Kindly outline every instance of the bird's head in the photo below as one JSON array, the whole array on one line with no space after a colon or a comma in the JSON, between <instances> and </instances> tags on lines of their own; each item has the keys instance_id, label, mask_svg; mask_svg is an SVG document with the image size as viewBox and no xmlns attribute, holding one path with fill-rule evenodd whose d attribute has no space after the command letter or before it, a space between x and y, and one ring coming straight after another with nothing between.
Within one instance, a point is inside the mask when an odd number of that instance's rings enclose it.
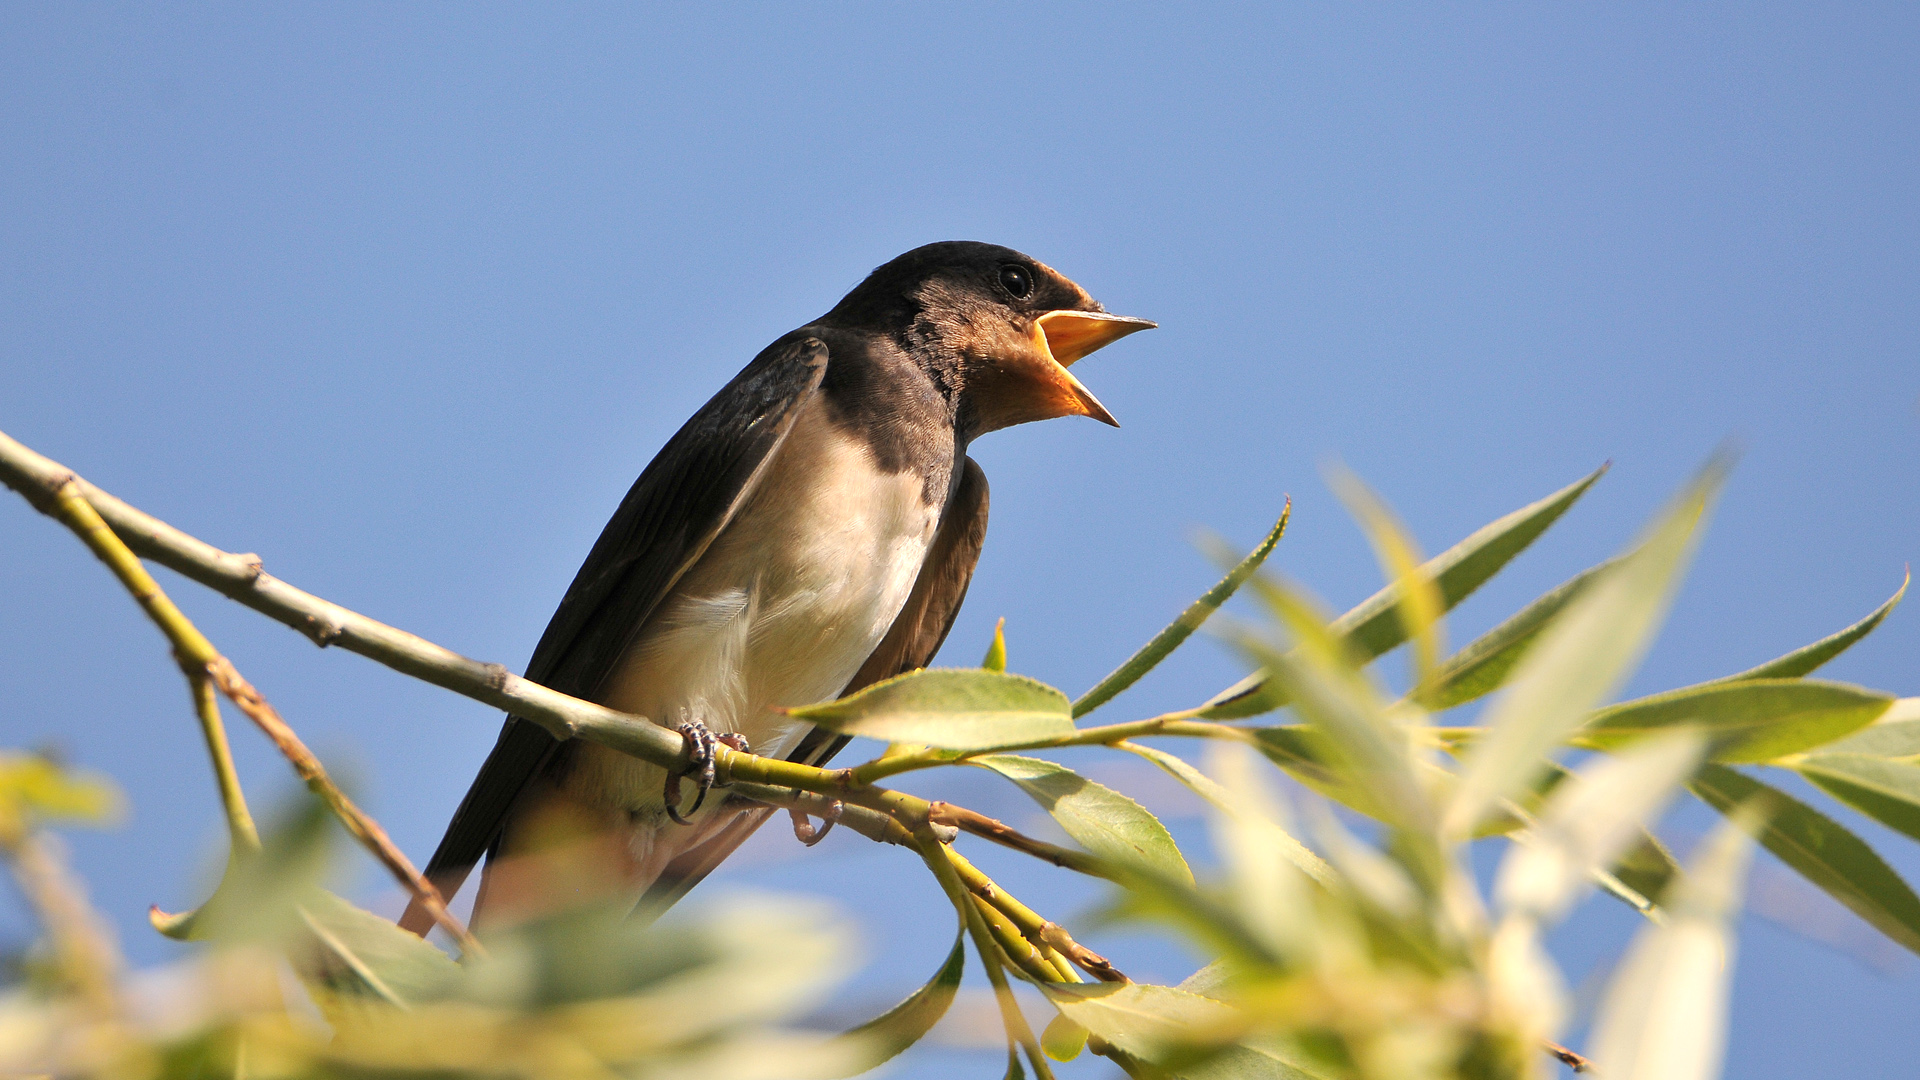
<instances>
[{"instance_id":1,"label":"bird's head","mask_svg":"<svg viewBox=\"0 0 1920 1080\"><path fill-rule=\"evenodd\" d=\"M1020 423L1081 414L1117 426L1117 421L1067 368L1079 359L1124 336L1157 325L1147 320L1111 315L1081 287L1043 263L1012 249L978 242L952 241L918 247L879 267L822 321L884 329L922 365L954 402L957 422L968 437Z\"/></svg>"}]
</instances>

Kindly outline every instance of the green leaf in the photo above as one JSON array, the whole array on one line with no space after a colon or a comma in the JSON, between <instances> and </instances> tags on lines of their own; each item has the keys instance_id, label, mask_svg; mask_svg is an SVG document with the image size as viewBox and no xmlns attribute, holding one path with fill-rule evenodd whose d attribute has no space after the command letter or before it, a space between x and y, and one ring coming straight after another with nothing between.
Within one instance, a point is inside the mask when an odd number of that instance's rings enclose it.
<instances>
[{"instance_id":1,"label":"green leaf","mask_svg":"<svg viewBox=\"0 0 1920 1080\"><path fill-rule=\"evenodd\" d=\"M1617 881L1639 895L1640 900L1656 903L1680 871L1678 862L1662 842L1650 832L1642 828L1610 870ZM1515 801L1530 814L1537 814L1548 796L1573 773L1563 765L1550 762L1548 769L1529 792L1517 796ZM1508 834L1526 826L1526 822L1511 814L1485 819L1475 837ZM1610 887L1606 887L1609 892L1644 913L1645 909L1639 901L1620 895Z\"/></svg>"},{"instance_id":2,"label":"green leaf","mask_svg":"<svg viewBox=\"0 0 1920 1080\"><path fill-rule=\"evenodd\" d=\"M1290 498L1277 522L1260 544L1212 587L1124 663L1074 702L1072 715L1076 719L1092 711L1130 687L1179 646L1234 594L1265 560L1283 536L1290 516Z\"/></svg>"},{"instance_id":3,"label":"green leaf","mask_svg":"<svg viewBox=\"0 0 1920 1080\"><path fill-rule=\"evenodd\" d=\"M955 997L963 976L965 931L963 927L946 961L932 979L888 1012L843 1034L840 1041L859 1045L854 1067L835 1076L855 1076L870 1070L891 1059L921 1039L944 1016Z\"/></svg>"},{"instance_id":4,"label":"green leaf","mask_svg":"<svg viewBox=\"0 0 1920 1080\"><path fill-rule=\"evenodd\" d=\"M150 911L150 922L164 935L179 940L217 940L227 942L278 942L299 931L305 920L299 906L321 894L320 885L332 864L333 842L337 837L330 811L323 802L303 789L268 823L259 852L231 855L213 895L196 910L176 915Z\"/></svg>"},{"instance_id":5,"label":"green leaf","mask_svg":"<svg viewBox=\"0 0 1920 1080\"><path fill-rule=\"evenodd\" d=\"M1802 677L1828 662L1875 629L1902 599L1911 579L1910 571L1894 595L1863 619L1832 635L1761 665L1718 681L1729 682L1762 679Z\"/></svg>"},{"instance_id":6,"label":"green leaf","mask_svg":"<svg viewBox=\"0 0 1920 1080\"><path fill-rule=\"evenodd\" d=\"M1044 984L1041 988L1060 1012L1129 1057L1160 1064L1174 1058L1172 1074L1185 1080L1316 1080L1315 1075L1285 1059L1274 1048L1259 1044L1230 1044L1197 1053L1191 1042L1195 1032L1236 1027L1238 1013L1234 1008L1216 1000L1169 987L1141 984L1090 983L1086 984Z\"/></svg>"},{"instance_id":7,"label":"green leaf","mask_svg":"<svg viewBox=\"0 0 1920 1080\"><path fill-rule=\"evenodd\" d=\"M1248 746L1217 741L1208 748L1209 768L1234 810L1217 810L1210 822L1214 846L1225 866L1226 901L1237 911L1243 924L1260 938L1268 953L1302 962L1314 955L1319 944L1307 879L1295 868L1274 857L1277 851L1292 842L1287 813L1265 778L1269 770Z\"/></svg>"},{"instance_id":8,"label":"green leaf","mask_svg":"<svg viewBox=\"0 0 1920 1080\"><path fill-rule=\"evenodd\" d=\"M1794 679L1767 679L1689 687L1623 703L1599 711L1572 739L1577 745L1612 750L1653 732L1681 725L1697 725L1714 740L1712 760L1724 763L1760 763L1825 745L1865 726L1887 711L1894 698L1845 684Z\"/></svg>"},{"instance_id":9,"label":"green leaf","mask_svg":"<svg viewBox=\"0 0 1920 1080\"><path fill-rule=\"evenodd\" d=\"M1645 928L1635 940L1610 983L1595 1023L1592 1044L1597 1074L1627 1080L1642 1078L1706 1078L1718 1076L1724 1041L1734 945L1730 927L1752 849L1744 830L1753 826L1744 811L1710 837L1669 906L1667 922Z\"/></svg>"},{"instance_id":10,"label":"green leaf","mask_svg":"<svg viewBox=\"0 0 1920 1080\"><path fill-rule=\"evenodd\" d=\"M1920 953L1920 898L1867 844L1837 822L1783 792L1730 768L1709 764L1690 784L1691 791L1724 814L1756 798L1768 816L1758 839L1774 855L1898 943Z\"/></svg>"},{"instance_id":11,"label":"green leaf","mask_svg":"<svg viewBox=\"0 0 1920 1080\"><path fill-rule=\"evenodd\" d=\"M1340 774L1335 754L1328 744L1325 734L1304 723L1250 729L1248 733L1254 737L1254 745L1273 763L1305 786L1362 814L1380 820L1390 812L1373 794L1370 787L1348 781Z\"/></svg>"},{"instance_id":12,"label":"green leaf","mask_svg":"<svg viewBox=\"0 0 1920 1080\"><path fill-rule=\"evenodd\" d=\"M1246 632L1234 637L1235 644L1268 675L1270 683L1321 736L1329 764L1344 782L1369 792L1379 807L1380 819L1411 834L1428 835L1437 810L1415 771L1408 730L1398 717L1389 716L1384 701L1341 637L1321 621L1312 598L1277 580L1257 580L1257 594L1291 632L1298 646L1285 652Z\"/></svg>"},{"instance_id":13,"label":"green leaf","mask_svg":"<svg viewBox=\"0 0 1920 1080\"><path fill-rule=\"evenodd\" d=\"M1421 706L1436 712L1470 702L1502 686L1526 652L1549 623L1586 587L1617 564L1617 558L1591 567L1544 594L1442 663L1427 688L1416 689L1413 697Z\"/></svg>"},{"instance_id":14,"label":"green leaf","mask_svg":"<svg viewBox=\"0 0 1920 1080\"><path fill-rule=\"evenodd\" d=\"M1615 878L1647 900L1656 904L1661 903L1669 887L1680 873L1679 864L1667 847L1652 833L1643 831L1611 870Z\"/></svg>"},{"instance_id":15,"label":"green leaf","mask_svg":"<svg viewBox=\"0 0 1920 1080\"><path fill-rule=\"evenodd\" d=\"M1546 755L1587 718L1587 714L1631 673L1659 627L1697 535L1697 527L1724 478L1728 462L1716 456L1653 523L1643 543L1578 595L1523 659L1510 684L1482 718L1483 735L1475 741L1445 816L1445 833L1463 838L1506 798L1526 789L1545 768Z\"/></svg>"},{"instance_id":16,"label":"green leaf","mask_svg":"<svg viewBox=\"0 0 1920 1080\"><path fill-rule=\"evenodd\" d=\"M1205 954L1228 957L1258 969L1269 968L1283 961L1266 942L1271 935L1246 924L1220 888L1199 888L1146 873L1118 874L1124 889L1102 916L1103 922L1154 922L1190 937Z\"/></svg>"},{"instance_id":17,"label":"green leaf","mask_svg":"<svg viewBox=\"0 0 1920 1080\"><path fill-rule=\"evenodd\" d=\"M1194 876L1164 825L1135 800L1050 761L1011 755L992 755L970 759L968 763L992 770L1015 783L1045 809L1073 839L1095 855L1110 862L1144 870L1191 884Z\"/></svg>"},{"instance_id":18,"label":"green leaf","mask_svg":"<svg viewBox=\"0 0 1920 1080\"><path fill-rule=\"evenodd\" d=\"M1821 749L1823 753L1856 753L1893 758L1920 756L1920 698L1903 698L1898 700L1872 724Z\"/></svg>"},{"instance_id":19,"label":"green leaf","mask_svg":"<svg viewBox=\"0 0 1920 1080\"><path fill-rule=\"evenodd\" d=\"M112 824L124 814L124 801L118 787L104 774L72 769L45 755L0 751L0 826L20 830L31 828L38 819L97 825Z\"/></svg>"},{"instance_id":20,"label":"green leaf","mask_svg":"<svg viewBox=\"0 0 1920 1080\"><path fill-rule=\"evenodd\" d=\"M1429 685L1444 651L1442 616L1445 610L1437 584L1420 570L1421 559L1416 541L1384 500L1346 467L1334 465L1328 469L1328 481L1366 535L1390 587L1398 589L1398 612L1404 637L1413 641L1413 682L1417 685Z\"/></svg>"},{"instance_id":21,"label":"green leaf","mask_svg":"<svg viewBox=\"0 0 1920 1080\"><path fill-rule=\"evenodd\" d=\"M1504 911L1524 914L1541 924L1558 921L1586 891L1595 872L1609 869L1643 832L1642 826L1657 819L1701 761L1708 743L1696 730L1679 729L1645 740L1615 756L1596 756L1551 790L1528 832L1528 842L1511 846L1497 873L1495 891Z\"/></svg>"},{"instance_id":22,"label":"green leaf","mask_svg":"<svg viewBox=\"0 0 1920 1080\"><path fill-rule=\"evenodd\" d=\"M984 670L995 672L1005 672L1007 664L1007 654L1004 634L1005 618L1003 617L997 621L992 640L981 665Z\"/></svg>"},{"instance_id":23,"label":"green leaf","mask_svg":"<svg viewBox=\"0 0 1920 1080\"><path fill-rule=\"evenodd\" d=\"M1168 987L1138 983L1040 984L1040 988L1060 1012L1106 1042L1131 1055L1151 1061L1161 1058L1169 1047L1183 1044L1197 1030L1224 1028L1235 1020L1238 1011L1222 1002Z\"/></svg>"},{"instance_id":24,"label":"green leaf","mask_svg":"<svg viewBox=\"0 0 1920 1080\"><path fill-rule=\"evenodd\" d=\"M1216 808L1226 814L1244 816L1251 812L1249 808L1242 807L1234 795L1183 759L1152 747L1133 742L1119 744L1125 749L1152 762ZM1274 847L1291 863L1317 881L1328 884L1334 880L1332 871L1324 860L1275 825Z\"/></svg>"},{"instance_id":25,"label":"green leaf","mask_svg":"<svg viewBox=\"0 0 1920 1080\"><path fill-rule=\"evenodd\" d=\"M1421 574L1436 583L1445 609L1450 611L1533 542L1602 476L1609 466L1603 466L1590 475L1538 501L1490 523L1420 566ZM1377 657L1405 641L1404 626L1399 617L1400 591L1396 584L1380 591L1332 623L1335 632L1346 638L1354 651L1370 659ZM1259 693L1265 680L1262 673L1255 673L1207 701L1203 715L1210 719L1237 719L1281 707L1287 700Z\"/></svg>"},{"instance_id":26,"label":"green leaf","mask_svg":"<svg viewBox=\"0 0 1920 1080\"><path fill-rule=\"evenodd\" d=\"M1064 1016L1057 1014L1044 1030L1040 1040L1043 1051L1050 1059L1063 1062L1075 1060L1085 1048L1089 1033L1087 1029Z\"/></svg>"},{"instance_id":27,"label":"green leaf","mask_svg":"<svg viewBox=\"0 0 1920 1080\"><path fill-rule=\"evenodd\" d=\"M1291 1060L1270 1040L1248 1039L1222 1048L1198 1063L1180 1066L1175 1074L1181 1080L1320 1080L1321 1074L1310 1071Z\"/></svg>"},{"instance_id":28,"label":"green leaf","mask_svg":"<svg viewBox=\"0 0 1920 1080\"><path fill-rule=\"evenodd\" d=\"M460 980L464 970L451 958L421 938L396 926L393 922L359 908L329 892L320 891L299 904L300 917L311 937L306 947L295 950L294 965L303 978L332 990L368 994L402 1007L447 996Z\"/></svg>"},{"instance_id":29,"label":"green leaf","mask_svg":"<svg viewBox=\"0 0 1920 1080\"><path fill-rule=\"evenodd\" d=\"M1837 799L1872 818L1916 840L1920 840L1920 762L1846 753L1824 753L1803 757L1791 766L1809 781Z\"/></svg>"},{"instance_id":30,"label":"green leaf","mask_svg":"<svg viewBox=\"0 0 1920 1080\"><path fill-rule=\"evenodd\" d=\"M979 669L927 669L885 680L844 699L787 710L791 715L844 734L972 752L1013 747L1075 734L1068 703L1062 692L1030 678Z\"/></svg>"}]
</instances>

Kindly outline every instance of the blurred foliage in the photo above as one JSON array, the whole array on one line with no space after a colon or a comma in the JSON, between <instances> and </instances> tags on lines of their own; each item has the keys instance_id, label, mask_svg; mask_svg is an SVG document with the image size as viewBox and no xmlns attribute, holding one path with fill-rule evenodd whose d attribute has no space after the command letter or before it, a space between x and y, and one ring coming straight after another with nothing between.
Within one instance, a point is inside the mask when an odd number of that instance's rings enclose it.
<instances>
[{"instance_id":1,"label":"blurred foliage","mask_svg":"<svg viewBox=\"0 0 1920 1080\"><path fill-rule=\"evenodd\" d=\"M870 776L967 764L1004 777L1054 818L1078 851L998 834L1001 841L1115 883L1108 916L1180 934L1215 960L1178 987L1131 983L979 875L926 820L899 820L954 902L963 934L930 981L887 1014L837 1037L794 1026L845 970L853 930L812 902L751 900L711 905L696 919L649 923L594 907L484 936L487 952L460 960L325 891L338 830L317 800L286 811L195 918L202 951L177 969L123 977L90 920L77 890L44 887L51 860L44 824L109 818L119 803L109 786L38 757L0 755L0 839L51 940L54 974L23 981L0 1000L0 1072L128 1078L230 1076L837 1077L875 1068L927 1034L961 985L968 936L1006 1011L1009 1076L1042 1075L1089 1049L1134 1077L1415 1079L1539 1077L1579 1059L1553 1043L1570 1024L1570 994L1541 940L1596 888L1633 906L1646 923L1610 978L1588 1044L1608 1078L1703 1078L1718 1075L1741 885L1754 842L1902 945L1920 953L1920 897L1844 822L1743 770L1795 773L1853 812L1920 839L1920 700L1806 677L1876 628L1906 587L1854 626L1728 678L1610 705L1655 638L1728 467L1717 458L1621 554L1550 591L1478 639L1446 653L1445 614L1527 548L1600 478L1599 472L1495 522L1428 560L1381 498L1348 473L1331 479L1370 539L1389 584L1344 616L1261 565L1283 535L1286 518L1215 587L1081 699L1013 673L999 627L981 668L918 672L794 713L835 730L890 742ZM1101 726L1083 721L1152 670L1244 585L1263 617L1221 630L1254 674L1187 711ZM1093 743L1148 759L1206 801L1215 860L1196 865L1137 800L1030 752ZM1668 806L1690 793L1727 818L1682 865L1654 835ZM1011 1005L1007 973L1034 986L1057 1013L1037 1039ZM1495 836L1505 849L1487 893L1469 872L1468 846ZM1372 662L1411 642L1407 693L1390 690ZM1203 740L1193 761L1147 739ZM1435 716L1487 697L1472 724Z\"/></svg>"}]
</instances>

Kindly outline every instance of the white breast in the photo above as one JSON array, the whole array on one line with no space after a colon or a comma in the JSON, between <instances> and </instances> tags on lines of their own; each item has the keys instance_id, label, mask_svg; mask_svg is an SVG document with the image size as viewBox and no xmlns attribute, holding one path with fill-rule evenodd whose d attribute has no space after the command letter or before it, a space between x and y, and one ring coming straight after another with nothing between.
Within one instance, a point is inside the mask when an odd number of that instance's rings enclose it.
<instances>
[{"instance_id":1,"label":"white breast","mask_svg":"<svg viewBox=\"0 0 1920 1080\"><path fill-rule=\"evenodd\" d=\"M604 704L672 726L696 718L715 731L744 734L755 752L778 757L790 751L808 727L770 710L829 699L842 689L881 641L912 590L938 523L940 507L925 505L922 478L911 472L888 474L876 468L865 445L836 429L817 402L802 413L754 495L658 608L640 642L622 661L602 697ZM578 795L646 817L661 804L661 771L603 748L583 745L567 786Z\"/></svg>"}]
</instances>

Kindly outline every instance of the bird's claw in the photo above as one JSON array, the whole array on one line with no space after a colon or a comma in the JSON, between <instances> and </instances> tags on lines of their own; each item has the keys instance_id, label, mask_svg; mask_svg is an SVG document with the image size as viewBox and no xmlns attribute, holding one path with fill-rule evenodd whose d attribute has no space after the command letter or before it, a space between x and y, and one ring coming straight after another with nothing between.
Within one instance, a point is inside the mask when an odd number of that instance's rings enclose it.
<instances>
[{"instance_id":1,"label":"bird's claw","mask_svg":"<svg viewBox=\"0 0 1920 1080\"><path fill-rule=\"evenodd\" d=\"M669 771L665 782L664 801L667 814L672 821L683 826L691 825L689 818L682 816L677 809L680 798L679 781L684 776L694 776L697 788L696 796L688 814L696 813L701 807L708 792L717 780L715 744L723 744L739 752L748 752L748 741L742 736L734 733L714 734L703 722L691 720L675 728L687 742L688 764L683 771Z\"/></svg>"},{"instance_id":2,"label":"bird's claw","mask_svg":"<svg viewBox=\"0 0 1920 1080\"><path fill-rule=\"evenodd\" d=\"M810 847L820 842L842 815L844 804L839 800L832 800L821 817L823 823L816 829L805 812L798 809L790 809L795 836L805 846Z\"/></svg>"}]
</instances>

